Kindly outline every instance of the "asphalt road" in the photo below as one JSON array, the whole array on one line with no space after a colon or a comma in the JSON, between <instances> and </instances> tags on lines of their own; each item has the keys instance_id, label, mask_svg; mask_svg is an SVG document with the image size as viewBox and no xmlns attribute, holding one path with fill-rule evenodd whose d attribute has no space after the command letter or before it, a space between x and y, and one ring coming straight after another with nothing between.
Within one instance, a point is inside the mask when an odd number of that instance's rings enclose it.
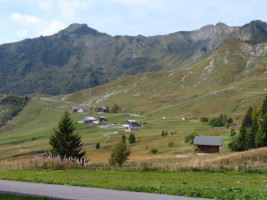
<instances>
[{"instance_id":1,"label":"asphalt road","mask_svg":"<svg viewBox=\"0 0 267 200\"><path fill-rule=\"evenodd\" d=\"M166 195L146 193L137 192L119 191L114 190L93 188L62 185L46 184L39 183L21 182L16 181L0 180L0 193L10 193L20 195L40 196L44 196L59 199L65 199L88 200L203 200L203 198L197 198L183 197L170 195Z\"/></svg>"}]
</instances>

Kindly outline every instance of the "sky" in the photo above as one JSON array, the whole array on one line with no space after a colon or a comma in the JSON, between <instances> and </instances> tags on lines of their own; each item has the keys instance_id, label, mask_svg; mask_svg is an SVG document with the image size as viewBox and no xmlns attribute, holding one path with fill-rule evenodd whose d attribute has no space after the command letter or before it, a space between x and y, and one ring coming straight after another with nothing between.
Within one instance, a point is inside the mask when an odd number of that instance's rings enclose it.
<instances>
[{"instance_id":1,"label":"sky","mask_svg":"<svg viewBox=\"0 0 267 200\"><path fill-rule=\"evenodd\" d=\"M85 23L90 27L107 34L113 35L141 35L148 36L168 34L179 31L189 31L198 29L206 25L221 22L231 26L241 26L257 19L267 22L267 0L169 0L0 0L0 44L14 42L29 38L52 35L74 23Z\"/></svg>"}]
</instances>

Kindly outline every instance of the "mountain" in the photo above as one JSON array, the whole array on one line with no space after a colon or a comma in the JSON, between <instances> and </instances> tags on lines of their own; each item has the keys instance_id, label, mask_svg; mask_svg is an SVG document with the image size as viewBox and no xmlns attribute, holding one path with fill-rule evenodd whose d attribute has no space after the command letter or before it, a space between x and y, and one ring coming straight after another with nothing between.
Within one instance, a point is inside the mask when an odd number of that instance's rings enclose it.
<instances>
[{"instance_id":1,"label":"mountain","mask_svg":"<svg viewBox=\"0 0 267 200\"><path fill-rule=\"evenodd\" d=\"M0 45L0 93L5 94L13 94L22 95L35 93L55 95L74 92L83 89L99 85L114 80L122 75L131 75L144 72L161 71L187 67L197 62L206 57L220 46L223 41L228 38L233 36L239 29L238 27L229 27L219 22L216 26L209 25L195 31L173 33L168 35L148 37L140 36L117 36L113 37L88 27L86 24L74 24L54 35L46 37L40 37L33 39L28 39L15 43Z\"/></svg>"},{"instance_id":2,"label":"mountain","mask_svg":"<svg viewBox=\"0 0 267 200\"><path fill-rule=\"evenodd\" d=\"M267 40L267 26L265 22L258 21L254 21L242 27L230 27L222 23L214 25L207 25L198 30L185 32L185 31L160 36L146 37L140 35L136 36L117 36L113 37L107 34L101 33L89 27L85 24L74 24L54 35L46 37L41 37L33 39L27 39L23 41L9 44L0 45L0 94L10 94L23 95L36 93L54 95L70 93L109 82L123 75L132 75L145 72L164 71L188 67L199 62L210 55L216 50L228 39L234 37L246 42L251 43L258 44Z\"/></svg>"},{"instance_id":3,"label":"mountain","mask_svg":"<svg viewBox=\"0 0 267 200\"><path fill-rule=\"evenodd\" d=\"M220 47L200 62L187 68L158 72L147 72L134 75L122 76L111 82L102 85L66 95L54 96L34 95L23 110L7 124L0 128L0 140L1 150L0 159L6 159L11 157L26 156L30 157L36 154L44 153L49 147L48 139L56 126L63 111L68 110L72 107L81 106L88 110L88 114L73 113L72 116L75 123L87 116L97 117L104 115L95 113L95 108L99 106L107 106L111 107L116 103L120 108L120 112L104 114L108 120L105 124L121 123L128 119L135 119L139 121L149 123L137 133L138 142L130 147L134 159L141 158L150 158L151 154L148 153L151 148L156 148L160 151L159 155L173 155L189 153L193 152L193 147L184 143L184 136L188 133L196 132L200 135L219 136L224 137L224 146L229 142L229 129L211 128L207 125L200 123L196 119L204 116L209 118L218 116L222 113L233 118L235 125L240 125L245 113L249 106L260 106L267 93L267 43L258 43L242 41L236 36L226 40L222 43ZM115 143L120 140L124 129L102 129L97 126L79 125L78 127L90 159L97 161L102 160L107 160ZM177 145L174 150L168 147L169 141L174 141ZM169 137L160 137L162 130L168 131ZM101 142L101 151L95 150L96 142ZM170 136L170 132L178 130L176 135ZM191 120L178 120L184 117ZM224 152L229 150L225 148Z\"/></svg>"}]
</instances>

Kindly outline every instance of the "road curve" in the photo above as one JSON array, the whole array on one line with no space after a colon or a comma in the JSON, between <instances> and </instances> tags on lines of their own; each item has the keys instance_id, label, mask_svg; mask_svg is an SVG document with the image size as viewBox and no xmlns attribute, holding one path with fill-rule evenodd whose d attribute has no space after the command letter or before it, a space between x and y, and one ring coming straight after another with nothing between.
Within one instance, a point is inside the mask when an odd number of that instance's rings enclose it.
<instances>
[{"instance_id":1,"label":"road curve","mask_svg":"<svg viewBox=\"0 0 267 200\"><path fill-rule=\"evenodd\" d=\"M37 183L23 182L4 180L0 180L0 193L10 193L19 195L40 196L44 196L52 198L70 200L68 199L83 200L205 200L202 198L197 198L185 197L170 195L155 194L149 193L137 192L119 191L107 189L100 189L96 188L82 187L62 185L47 184Z\"/></svg>"}]
</instances>

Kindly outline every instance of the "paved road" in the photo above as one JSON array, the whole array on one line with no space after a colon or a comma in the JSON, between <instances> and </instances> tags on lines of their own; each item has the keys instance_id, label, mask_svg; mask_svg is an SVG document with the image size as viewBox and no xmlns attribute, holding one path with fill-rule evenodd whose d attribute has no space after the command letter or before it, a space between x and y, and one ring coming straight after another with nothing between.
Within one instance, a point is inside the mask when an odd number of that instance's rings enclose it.
<instances>
[{"instance_id":1,"label":"paved road","mask_svg":"<svg viewBox=\"0 0 267 200\"><path fill-rule=\"evenodd\" d=\"M45 196L58 199L65 199L88 200L204 200L200 198L181 197L179 196L166 195L146 193L136 192L118 191L114 190L93 188L85 187L81 187L62 185L45 184L13 181L4 180L0 180L0 193L11 193L21 195L41 196Z\"/></svg>"}]
</instances>

